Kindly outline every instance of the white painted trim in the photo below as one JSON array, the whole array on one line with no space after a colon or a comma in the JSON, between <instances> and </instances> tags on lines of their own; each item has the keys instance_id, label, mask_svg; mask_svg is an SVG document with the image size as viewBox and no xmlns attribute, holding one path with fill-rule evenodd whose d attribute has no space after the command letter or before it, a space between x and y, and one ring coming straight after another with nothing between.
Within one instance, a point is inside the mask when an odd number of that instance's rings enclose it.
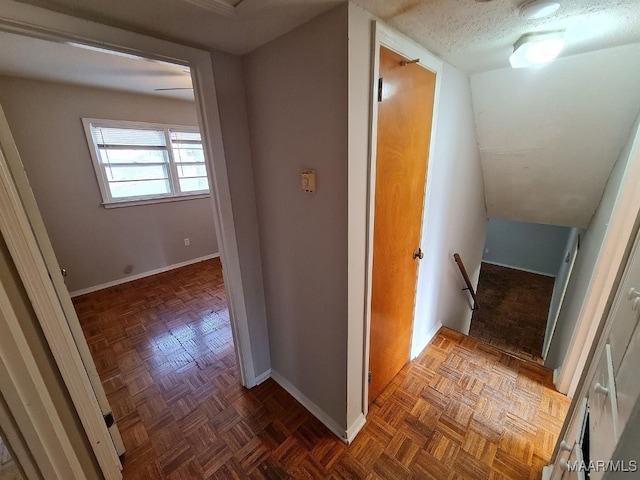
<instances>
[{"instance_id":1,"label":"white painted trim","mask_svg":"<svg viewBox=\"0 0 640 480\"><path fill-rule=\"evenodd\" d=\"M347 438L346 443L351 444L361 430L366 424L366 419L365 415L361 413L347 430L346 435L347 433Z\"/></svg>"},{"instance_id":2,"label":"white painted trim","mask_svg":"<svg viewBox=\"0 0 640 480\"><path fill-rule=\"evenodd\" d=\"M591 347L597 340L596 336L602 324L610 298L615 292L618 275L624 267L625 254L629 245L633 240L636 222L640 211L640 129L636 129L629 159L605 235L585 297L584 302L563 363L559 369L558 380L556 384L559 391L573 397L579 384L580 378L587 364Z\"/></svg>"},{"instance_id":3,"label":"white painted trim","mask_svg":"<svg viewBox=\"0 0 640 480\"><path fill-rule=\"evenodd\" d=\"M567 274L560 296L560 300L553 318L548 318L545 334L545 339L542 350L542 357L543 361L546 360L557 324L560 313L566 294L576 261L578 253L579 234L576 234L571 247L569 250L569 254L571 255L570 264ZM551 304L555 301L552 295Z\"/></svg>"},{"instance_id":4,"label":"white painted trim","mask_svg":"<svg viewBox=\"0 0 640 480\"><path fill-rule=\"evenodd\" d=\"M220 253L217 253L208 255L170 265L120 279L108 282L98 285L70 292L70 296L73 298L83 295L130 282L183 267L211 259L220 257Z\"/></svg>"},{"instance_id":5,"label":"white painted trim","mask_svg":"<svg viewBox=\"0 0 640 480\"><path fill-rule=\"evenodd\" d=\"M53 285L15 184L5 155L17 155L3 112L0 107L0 220L0 229L40 324L81 421L104 476L108 480L121 478L121 465L113 443L104 422L99 404ZM43 416L31 417L35 428L42 432L47 429L61 430L55 441L51 440L48 445L61 456L60 461L69 463L67 467L60 465L53 470L57 478L83 478L82 468L69 440L62 432L62 425L46 424ZM21 340L18 334L19 322L17 317L13 323L8 313L4 312L8 332L13 325L14 340L18 343L26 370L16 369L9 373L15 382L23 376L25 382L30 381L39 386L37 395L42 399L47 396L42 379L38 379L39 372L28 364L36 361L29 358L31 351L25 339ZM32 393L21 398L29 408L35 400ZM48 408L48 416L55 408L52 401ZM0 305L8 304L8 300L1 300Z\"/></svg>"},{"instance_id":6,"label":"white painted trim","mask_svg":"<svg viewBox=\"0 0 640 480\"><path fill-rule=\"evenodd\" d=\"M434 158L441 85L443 61L407 37L376 20L374 31L374 39L372 47L373 63L371 85L376 85L379 77L379 54L380 46L384 46L407 58L420 58L419 65L437 74L436 79L429 155L430 159ZM370 345L371 304L372 286L373 240L375 205L375 190L377 143L377 125L378 111L377 88L371 88L371 97L369 183L367 233L366 249L367 253L366 268L365 317L364 340L365 344L363 378L362 377L363 391L362 408L365 415L368 411L368 380ZM423 203L423 212L428 204L428 200L431 194L431 175L427 174ZM423 214L421 232L421 249L425 249L424 237L425 237L424 212ZM413 350L413 345L416 341L412 332L409 355ZM421 268L426 268L419 264L416 276L416 288ZM416 291L416 303L419 296ZM414 316L416 310L414 304Z\"/></svg>"},{"instance_id":7,"label":"white painted trim","mask_svg":"<svg viewBox=\"0 0 640 480\"><path fill-rule=\"evenodd\" d=\"M181 45L58 13L10 0L0 0L0 31L4 31L56 41L80 43L191 67L195 99L205 155L211 171L212 202L214 209L214 223L217 234L225 276L225 280L233 338L242 384L249 388L255 385L255 376L249 331L243 279L241 270L224 146L219 115L214 76L210 52Z\"/></svg>"},{"instance_id":8,"label":"white painted trim","mask_svg":"<svg viewBox=\"0 0 640 480\"><path fill-rule=\"evenodd\" d=\"M272 369L271 372L271 378L283 388L292 396L304 407L330 430L344 442L348 443L348 435L346 430L338 425L331 417L299 390L295 386L279 373Z\"/></svg>"},{"instance_id":9,"label":"white painted trim","mask_svg":"<svg viewBox=\"0 0 640 480\"><path fill-rule=\"evenodd\" d=\"M269 369L261 374L260 374L255 377L256 385L259 385L269 379L272 375L272 371L273 370Z\"/></svg>"},{"instance_id":10,"label":"white painted trim","mask_svg":"<svg viewBox=\"0 0 640 480\"><path fill-rule=\"evenodd\" d=\"M553 384L557 387L558 386L559 376L559 369L557 368L553 370L552 375L552 380Z\"/></svg>"},{"instance_id":11,"label":"white painted trim","mask_svg":"<svg viewBox=\"0 0 640 480\"><path fill-rule=\"evenodd\" d=\"M195 197L206 196L210 195L210 189L193 192L182 192L180 188L176 162L170 135L171 131L191 132L200 134L199 127L191 126L159 123L88 118L84 117L82 121L84 131L100 192L103 200L102 205L106 208L120 207L124 205L157 203ZM164 194L118 198L112 197L109 185L110 183L105 171L108 165L101 163L99 152L98 143L93 127L100 127L149 130L162 131L165 141L164 150L167 154L168 162L159 162L160 165L166 165L168 176L167 180L170 186L170 193ZM208 182L210 183L211 177L206 160L205 163L205 170Z\"/></svg>"},{"instance_id":12,"label":"white painted trim","mask_svg":"<svg viewBox=\"0 0 640 480\"><path fill-rule=\"evenodd\" d=\"M541 478L543 480L550 480L553 468L553 465L547 465L543 467Z\"/></svg>"},{"instance_id":13,"label":"white painted trim","mask_svg":"<svg viewBox=\"0 0 640 480\"><path fill-rule=\"evenodd\" d=\"M45 478L83 478L83 472L70 440L65 431L61 420L57 413L55 406L29 347L28 342L16 313L12 307L4 286L0 283L0 329L3 333L0 337L0 381L2 385L3 395L10 413L16 421L27 442L27 446Z\"/></svg>"},{"instance_id":14,"label":"white painted trim","mask_svg":"<svg viewBox=\"0 0 640 480\"><path fill-rule=\"evenodd\" d=\"M441 322L437 321L436 323L428 333L419 343L415 344L415 349L411 349L411 360L415 359L428 345L443 326Z\"/></svg>"},{"instance_id":15,"label":"white painted trim","mask_svg":"<svg viewBox=\"0 0 640 480\"><path fill-rule=\"evenodd\" d=\"M557 276L552 274L535 270L509 265L501 263L483 260L482 259L482 263L503 267L525 272L544 276L554 278Z\"/></svg>"}]
</instances>

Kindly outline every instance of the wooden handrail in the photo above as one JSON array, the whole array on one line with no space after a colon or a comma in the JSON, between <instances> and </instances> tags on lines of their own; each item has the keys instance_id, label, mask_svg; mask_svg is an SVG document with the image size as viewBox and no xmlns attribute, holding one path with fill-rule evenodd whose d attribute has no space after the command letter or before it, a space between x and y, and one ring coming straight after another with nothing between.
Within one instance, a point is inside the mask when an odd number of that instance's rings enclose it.
<instances>
[{"instance_id":1,"label":"wooden handrail","mask_svg":"<svg viewBox=\"0 0 640 480\"><path fill-rule=\"evenodd\" d=\"M480 308L477 299L476 294L474 291L470 280L465 267L459 254L454 252L454 259L458 266L466 284L467 288L462 289L463 291L468 290L472 297L474 302L472 310L476 310Z\"/></svg>"}]
</instances>

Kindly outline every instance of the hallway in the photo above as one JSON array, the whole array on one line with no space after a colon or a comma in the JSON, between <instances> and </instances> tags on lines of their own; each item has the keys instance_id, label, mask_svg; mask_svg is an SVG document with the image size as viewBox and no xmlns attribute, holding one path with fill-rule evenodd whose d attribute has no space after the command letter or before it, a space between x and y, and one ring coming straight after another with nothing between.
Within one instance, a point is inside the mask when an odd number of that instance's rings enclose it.
<instances>
[{"instance_id":1,"label":"hallway","mask_svg":"<svg viewBox=\"0 0 640 480\"><path fill-rule=\"evenodd\" d=\"M241 478L264 479L298 478L329 479L509 479L514 480L540 478L541 469L549 460L570 401L554 390L548 370L504 354L493 347L444 328L417 359L406 365L370 408L367 424L349 447L344 444L271 379L249 391L239 385L219 260L211 260L74 299L81 322L128 450L124 458L124 479L218 479Z\"/></svg>"}]
</instances>

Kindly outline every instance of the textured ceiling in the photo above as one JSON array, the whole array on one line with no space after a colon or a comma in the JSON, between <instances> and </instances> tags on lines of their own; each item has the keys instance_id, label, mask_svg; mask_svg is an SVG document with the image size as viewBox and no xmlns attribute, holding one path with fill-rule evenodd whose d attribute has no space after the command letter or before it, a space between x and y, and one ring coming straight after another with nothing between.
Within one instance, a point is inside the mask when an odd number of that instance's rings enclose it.
<instances>
[{"instance_id":1,"label":"textured ceiling","mask_svg":"<svg viewBox=\"0 0 640 480\"><path fill-rule=\"evenodd\" d=\"M554 16L537 20L527 20L519 16L518 7L525 0L494 0L487 2L479 2L472 0L352 0L357 4L370 11L448 62L469 73L479 72L508 66L508 58L517 39L526 32L566 29L567 45L562 55L566 56L640 41L640 0L560 0L561 6Z\"/></svg>"},{"instance_id":2,"label":"textured ceiling","mask_svg":"<svg viewBox=\"0 0 640 480\"><path fill-rule=\"evenodd\" d=\"M526 32L566 29L567 45L562 55L566 56L640 41L640 0L560 0L561 6L554 16L537 20L526 20L519 16L518 7L524 0L352 0L447 61L468 73L474 73L508 66L508 58L517 39ZM219 49L238 54L247 53L346 0L243 0L234 9L224 4L236 4L230 0L130 0L126 2L109 2L102 0L21 0L28 3L117 26L195 45ZM232 10L231 14L221 14L216 5Z\"/></svg>"},{"instance_id":3,"label":"textured ceiling","mask_svg":"<svg viewBox=\"0 0 640 480\"><path fill-rule=\"evenodd\" d=\"M500 69L471 76L471 83L478 140L485 182L485 192L488 216L541 223L587 227L599 203L610 172L629 136L631 127L640 109L640 43L560 59L543 69Z\"/></svg>"},{"instance_id":4,"label":"textured ceiling","mask_svg":"<svg viewBox=\"0 0 640 480\"><path fill-rule=\"evenodd\" d=\"M167 63L133 58L85 49L62 43L57 43L8 33L0 32L0 74L48 81L52 81L105 88L187 100L193 100L193 90L154 91L158 88L192 87L190 72L186 67L173 65Z\"/></svg>"}]
</instances>

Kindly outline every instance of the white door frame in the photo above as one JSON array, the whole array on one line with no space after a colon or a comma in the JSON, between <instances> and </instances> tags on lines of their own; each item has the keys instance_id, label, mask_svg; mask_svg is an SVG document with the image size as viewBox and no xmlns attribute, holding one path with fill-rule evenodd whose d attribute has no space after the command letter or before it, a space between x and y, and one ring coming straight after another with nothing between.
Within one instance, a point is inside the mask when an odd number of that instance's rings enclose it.
<instances>
[{"instance_id":1,"label":"white door frame","mask_svg":"<svg viewBox=\"0 0 640 480\"><path fill-rule=\"evenodd\" d=\"M372 87L371 105L369 191L367 203L368 210L366 252L366 285L364 342L363 401L362 408L365 416L368 412L368 381L370 341L373 250L373 234L375 222L375 193L377 138L378 100L377 87L380 69L379 60L380 47L384 46L408 59L419 59L418 65L435 73L436 77L431 134L428 158L433 160L435 148L443 62L438 58L416 43L380 22L376 21L373 44L373 64L371 82ZM424 249L425 221L428 215L428 201L431 191L432 175L429 174L429 166L427 166L427 173L423 204L423 215L421 229L420 247ZM414 315L417 310L416 306L420 300L418 285L422 264L419 263L416 278L416 288L414 310ZM409 357L407 361L414 357L414 346L419 339L414 338L413 330L416 322L412 320L413 323Z\"/></svg>"}]
</instances>

